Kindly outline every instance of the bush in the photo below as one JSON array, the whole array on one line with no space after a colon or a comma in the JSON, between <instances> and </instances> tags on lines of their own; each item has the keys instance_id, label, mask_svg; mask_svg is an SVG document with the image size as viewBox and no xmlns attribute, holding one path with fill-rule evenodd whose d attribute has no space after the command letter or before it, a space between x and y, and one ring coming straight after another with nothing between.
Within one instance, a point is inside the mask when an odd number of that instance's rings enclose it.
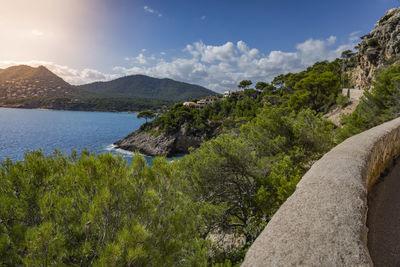
<instances>
[{"instance_id":1,"label":"bush","mask_svg":"<svg viewBox=\"0 0 400 267\"><path fill-rule=\"evenodd\" d=\"M379 45L377 40L373 38L372 38L369 40L368 41L367 45L371 47L377 47Z\"/></svg>"},{"instance_id":2,"label":"bush","mask_svg":"<svg viewBox=\"0 0 400 267\"><path fill-rule=\"evenodd\" d=\"M371 91L366 91L355 111L341 120L341 123L344 124L338 135L338 143L353 135L361 132L394 118L398 117L400 114L400 65L394 65L380 71L380 73L376 74L374 83Z\"/></svg>"},{"instance_id":3,"label":"bush","mask_svg":"<svg viewBox=\"0 0 400 267\"><path fill-rule=\"evenodd\" d=\"M147 166L143 157L135 156L130 167L121 157L115 157L110 154L101 154L96 157L85 151L79 156L74 153L68 158L58 152L50 156L44 156L41 151L27 153L23 162L2 161L0 171L0 222L0 265L5 266L37 265L66 266L174 266L178 265L205 266L207 258L207 243L199 235L200 221L198 217L198 207L190 199L185 181L178 178L174 165L161 158L155 158L152 167Z\"/></svg>"},{"instance_id":4,"label":"bush","mask_svg":"<svg viewBox=\"0 0 400 267\"><path fill-rule=\"evenodd\" d=\"M350 102L350 101L349 97L342 95L344 94L339 94L336 99L336 103L338 106L343 107L347 106Z\"/></svg>"}]
</instances>

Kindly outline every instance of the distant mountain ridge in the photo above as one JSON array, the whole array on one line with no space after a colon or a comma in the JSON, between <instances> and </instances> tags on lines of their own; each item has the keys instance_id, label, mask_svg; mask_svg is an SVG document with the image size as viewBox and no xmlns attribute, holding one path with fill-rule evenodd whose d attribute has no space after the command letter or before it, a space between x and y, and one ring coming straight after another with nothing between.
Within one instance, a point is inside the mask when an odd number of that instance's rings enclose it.
<instances>
[{"instance_id":1,"label":"distant mountain ridge","mask_svg":"<svg viewBox=\"0 0 400 267\"><path fill-rule=\"evenodd\" d=\"M73 86L43 66L36 67L32 67L25 65L19 65L0 70L0 106L5 107L36 108L62 109L71 110L106 111L138 111L146 109L156 110L163 106L173 104L177 102L204 97L208 95L215 95L216 93L201 86L180 82L169 79L159 79L150 77L143 75L135 75L123 77L107 82L96 82L89 84L77 86Z\"/></svg>"},{"instance_id":2,"label":"distant mountain ridge","mask_svg":"<svg viewBox=\"0 0 400 267\"><path fill-rule=\"evenodd\" d=\"M53 73L46 68L42 66L36 68L25 65L21 65L19 66L14 66L4 69L0 69L0 99L24 98L37 97L51 97L72 96L77 94L78 92L77 88L64 81L64 80Z\"/></svg>"},{"instance_id":3,"label":"distant mountain ridge","mask_svg":"<svg viewBox=\"0 0 400 267\"><path fill-rule=\"evenodd\" d=\"M91 92L95 92L115 97L136 98L172 101L176 101L176 102L199 98L209 95L215 95L216 93L201 86L172 80L167 78L161 79L151 77L143 75L132 75L119 78L111 81L103 82L99 82L78 86L78 88Z\"/></svg>"}]
</instances>

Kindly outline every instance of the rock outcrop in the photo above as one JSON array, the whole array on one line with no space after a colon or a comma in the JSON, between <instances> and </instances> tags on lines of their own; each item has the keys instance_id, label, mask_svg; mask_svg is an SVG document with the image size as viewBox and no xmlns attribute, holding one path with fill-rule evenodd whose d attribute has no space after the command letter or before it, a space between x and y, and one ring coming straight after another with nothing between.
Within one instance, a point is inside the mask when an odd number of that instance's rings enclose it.
<instances>
[{"instance_id":1,"label":"rock outcrop","mask_svg":"<svg viewBox=\"0 0 400 267\"><path fill-rule=\"evenodd\" d=\"M362 40L359 45L358 61L358 65L351 76L355 81L356 88L361 89L366 89L371 86L373 77L377 70L387 64L389 60L393 61L397 60L400 55L400 8L394 8L386 12L386 15L379 20L375 25L373 30L368 34L362 37Z\"/></svg>"},{"instance_id":2,"label":"rock outcrop","mask_svg":"<svg viewBox=\"0 0 400 267\"><path fill-rule=\"evenodd\" d=\"M146 155L153 156L165 155L169 156L188 153L189 148L192 147L196 148L200 146L201 143L205 141L213 129L207 129L210 131L187 131L184 124L179 130L173 133L161 132L156 129L152 129L155 131L147 131L144 126L113 144L119 148L130 151L138 151Z\"/></svg>"}]
</instances>

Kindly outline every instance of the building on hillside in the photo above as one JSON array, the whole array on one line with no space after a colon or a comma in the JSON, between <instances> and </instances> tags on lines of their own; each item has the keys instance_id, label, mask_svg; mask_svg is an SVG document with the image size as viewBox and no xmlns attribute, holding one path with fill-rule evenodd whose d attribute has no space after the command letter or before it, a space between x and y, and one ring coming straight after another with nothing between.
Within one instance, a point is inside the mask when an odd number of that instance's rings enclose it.
<instances>
[{"instance_id":1,"label":"building on hillside","mask_svg":"<svg viewBox=\"0 0 400 267\"><path fill-rule=\"evenodd\" d=\"M242 90L235 91L229 90L224 92L224 97L229 97L235 95L240 95L244 93L244 91Z\"/></svg>"},{"instance_id":2,"label":"building on hillside","mask_svg":"<svg viewBox=\"0 0 400 267\"><path fill-rule=\"evenodd\" d=\"M182 104L185 106L192 107L200 109L202 109L207 105L209 105L219 100L220 99L215 96L208 96L203 99L199 100L196 102L191 101L185 102Z\"/></svg>"},{"instance_id":3,"label":"building on hillside","mask_svg":"<svg viewBox=\"0 0 400 267\"><path fill-rule=\"evenodd\" d=\"M229 90L224 92L224 97L227 97L231 96L231 92L233 91Z\"/></svg>"},{"instance_id":4,"label":"building on hillside","mask_svg":"<svg viewBox=\"0 0 400 267\"><path fill-rule=\"evenodd\" d=\"M184 102L183 104L184 106L195 107L198 105L194 102L188 101L190 102Z\"/></svg>"},{"instance_id":5,"label":"building on hillside","mask_svg":"<svg viewBox=\"0 0 400 267\"><path fill-rule=\"evenodd\" d=\"M202 99L198 101L197 102L196 108L201 109L203 109L204 108L206 104L206 100L204 99Z\"/></svg>"},{"instance_id":6,"label":"building on hillside","mask_svg":"<svg viewBox=\"0 0 400 267\"><path fill-rule=\"evenodd\" d=\"M215 96L207 96L205 99L205 101L207 105L210 104L211 104L218 100L219 99Z\"/></svg>"}]
</instances>

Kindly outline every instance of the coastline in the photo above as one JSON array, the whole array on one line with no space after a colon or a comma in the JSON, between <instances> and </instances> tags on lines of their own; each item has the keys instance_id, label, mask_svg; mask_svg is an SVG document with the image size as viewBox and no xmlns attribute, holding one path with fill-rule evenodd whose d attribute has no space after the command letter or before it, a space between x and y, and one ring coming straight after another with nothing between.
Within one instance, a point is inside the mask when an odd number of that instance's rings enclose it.
<instances>
[{"instance_id":1,"label":"coastline","mask_svg":"<svg viewBox=\"0 0 400 267\"><path fill-rule=\"evenodd\" d=\"M131 151L120 148L116 145L115 144L111 144L107 146L105 150L107 150L109 153L114 152L119 153L117 154L122 154L123 158L125 156L129 158L130 161L133 157L134 157L136 153ZM165 158L171 163L184 157L187 154L175 154L177 155L165 156ZM161 157L159 156L153 156L145 154L139 151L138 152L139 155L144 157L149 165L150 164L153 163L152 162L155 157Z\"/></svg>"},{"instance_id":2,"label":"coastline","mask_svg":"<svg viewBox=\"0 0 400 267\"><path fill-rule=\"evenodd\" d=\"M22 107L10 106L0 105L0 108L18 109L31 110L39 110L58 111L68 111L87 112L99 112L110 113L129 114L137 114L141 112L142 111L125 111L107 110L88 110L70 109L62 109L44 108L36 108Z\"/></svg>"}]
</instances>

